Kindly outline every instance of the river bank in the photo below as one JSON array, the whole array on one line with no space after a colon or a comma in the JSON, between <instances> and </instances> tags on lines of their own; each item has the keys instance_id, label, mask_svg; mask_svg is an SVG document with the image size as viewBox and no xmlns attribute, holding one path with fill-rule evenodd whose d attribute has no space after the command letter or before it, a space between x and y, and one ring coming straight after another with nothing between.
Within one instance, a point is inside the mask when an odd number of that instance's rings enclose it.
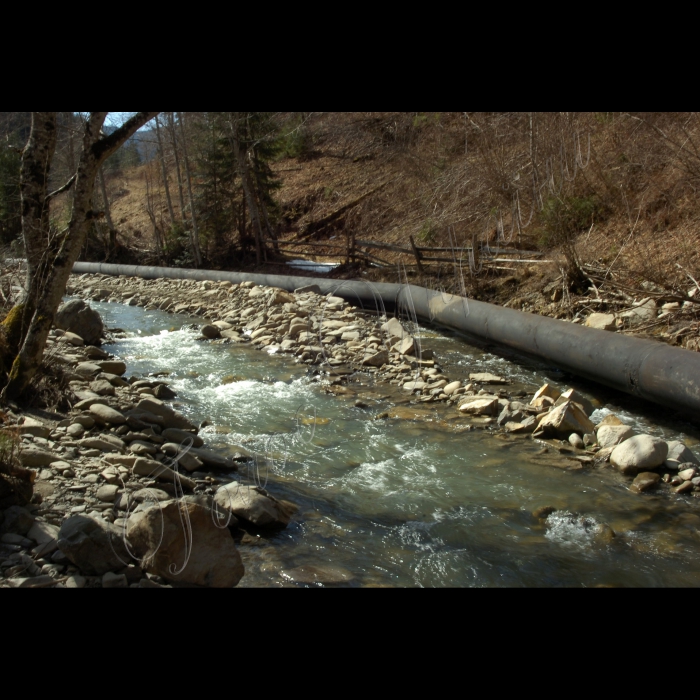
<instances>
[{"instance_id":1,"label":"river bank","mask_svg":"<svg viewBox=\"0 0 700 700\"><path fill-rule=\"evenodd\" d=\"M455 437L477 431L511 445L535 446L538 460L555 473L612 472L607 460L617 443L637 437L611 419L598 428L589 420L594 408L583 395L561 396L553 386L538 392L493 373L464 370L462 375L443 373L439 354L430 358L434 339L422 337L419 328L399 328L389 320L358 312L337 299L316 296L311 289L292 295L275 290L244 286L116 280L86 277L71 280L70 293L94 300L107 300L199 316L206 320L201 342L216 346L257 347L275 356L288 355L288 364L309 367L314 383L348 403L374 425L420 423L438 418ZM30 437L24 438L25 466L38 469L37 491L47 496L33 515L39 518L13 547L33 545L39 529L55 536L70 518L90 516L91 523L79 522L78 533L62 538L80 543L71 554L98 538L93 521L99 520L101 537L110 532L109 525L130 529L123 507L135 493L147 504L154 493L164 504L174 496L190 493L193 521L206 530L198 511L219 512L210 500L223 483L237 483L236 467L251 463L242 445L237 453L196 452L198 463L182 458L182 494L178 494L173 475L165 470L182 438L209 437L208 430L162 402L176 400L163 377L124 377L127 367L117 358L105 357L104 348L83 348L78 340L57 331L49 344L56 357L68 368L70 387L78 400L70 417L36 426L27 423L17 432ZM30 572L67 579L59 585L163 585L169 575L145 574L136 567L119 568L110 560L111 571L87 576L64 558L70 543L50 554L40 551ZM658 439L650 435L652 456L647 455L640 478L637 465L617 465L631 475L616 477L641 491L662 488L668 497L688 499L696 487L686 467L679 472L668 444L665 455ZM222 515L241 518L237 543L242 551L266 530L253 528L241 508L254 500L248 490L239 509L228 508L237 491L219 506ZM349 583L347 570L312 572L312 564L295 574L295 584ZM254 491L254 499L278 514L277 528L290 520L303 521L307 513L294 514L294 507ZM558 501L532 509L536 521L565 524ZM357 387L371 385L388 399L374 412L375 401ZM590 521L595 538L607 539L614 530L608 524ZM131 535L147 548L153 543L142 532L153 524L142 524ZM12 581L21 579L15 567L6 567ZM34 577L33 585L51 585L50 580ZM378 367L376 357L385 352L388 360ZM211 530L212 552L220 529ZM309 423L322 425L325 419L313 416ZM684 459L696 458L676 446ZM544 432L534 441L532 435L541 427ZM279 570L269 575L279 581ZM202 451L203 439L194 446Z\"/></svg>"}]
</instances>

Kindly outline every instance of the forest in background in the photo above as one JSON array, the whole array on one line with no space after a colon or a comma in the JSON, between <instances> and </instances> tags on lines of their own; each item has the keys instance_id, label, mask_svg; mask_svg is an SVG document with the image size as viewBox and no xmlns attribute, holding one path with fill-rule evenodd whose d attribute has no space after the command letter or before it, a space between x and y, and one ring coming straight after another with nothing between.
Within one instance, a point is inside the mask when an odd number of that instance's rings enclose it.
<instances>
[{"instance_id":1,"label":"forest in background","mask_svg":"<svg viewBox=\"0 0 700 700\"><path fill-rule=\"evenodd\" d=\"M699 211L696 192L700 176L700 120L695 112L163 112L103 166L95 192L95 209L100 212L81 257L87 260L213 268L278 271L287 260L301 257L343 263L338 275L395 280L397 262L412 279L440 279L448 289L455 279L449 265L425 263L391 248L410 250L413 244L457 261L463 290L477 297L506 300L497 294L507 279L509 299L514 285L545 284L562 275L569 290L583 291L590 286L586 264L637 289L647 282L683 297L698 277ZM17 187L21 150L28 134L30 113L0 113L0 240L11 246L19 237L19 195ZM81 114L60 112L58 147L52 177L58 187L72 174L79 145ZM490 264L488 254L493 248L538 253L553 263L543 264ZM52 217L58 229L69 215L66 196L53 202ZM362 249L356 240L380 243L386 250Z\"/></svg>"}]
</instances>

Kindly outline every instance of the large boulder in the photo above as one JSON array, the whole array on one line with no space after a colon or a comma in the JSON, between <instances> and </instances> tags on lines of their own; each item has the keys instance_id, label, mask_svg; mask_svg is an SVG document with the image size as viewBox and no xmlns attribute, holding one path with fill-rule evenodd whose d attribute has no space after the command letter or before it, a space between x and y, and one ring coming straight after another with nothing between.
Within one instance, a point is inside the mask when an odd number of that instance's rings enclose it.
<instances>
[{"instance_id":1,"label":"large boulder","mask_svg":"<svg viewBox=\"0 0 700 700\"><path fill-rule=\"evenodd\" d=\"M180 501L170 501L134 514L128 521L127 534L137 556L142 559L142 567L150 573L179 584L212 588L233 588L239 583L245 572L242 561L229 529L217 527L211 508L203 505L200 499L185 498ZM186 539L187 532L191 532L191 542Z\"/></svg>"},{"instance_id":2,"label":"large boulder","mask_svg":"<svg viewBox=\"0 0 700 700\"><path fill-rule=\"evenodd\" d=\"M220 487L215 496L215 502L222 510L230 512L238 518L245 520L260 528L286 527L291 519L291 509L278 501L263 491L254 487L246 486L236 482Z\"/></svg>"},{"instance_id":3,"label":"large boulder","mask_svg":"<svg viewBox=\"0 0 700 700\"><path fill-rule=\"evenodd\" d=\"M60 307L56 316L55 324L57 328L77 334L89 345L99 345L104 335L104 326L100 315L82 300L73 300Z\"/></svg>"},{"instance_id":4,"label":"large boulder","mask_svg":"<svg viewBox=\"0 0 700 700\"><path fill-rule=\"evenodd\" d=\"M611 463L621 472L626 475L633 475L639 472L651 471L660 467L664 464L668 456L669 446L665 441L648 435L640 435L629 439L616 447L611 456Z\"/></svg>"},{"instance_id":5,"label":"large boulder","mask_svg":"<svg viewBox=\"0 0 700 700\"><path fill-rule=\"evenodd\" d=\"M58 547L68 559L84 573L90 576L102 576L106 573L121 570L132 561L125 544L123 531L114 525L101 520L79 515L66 520L61 527L58 537Z\"/></svg>"}]
</instances>

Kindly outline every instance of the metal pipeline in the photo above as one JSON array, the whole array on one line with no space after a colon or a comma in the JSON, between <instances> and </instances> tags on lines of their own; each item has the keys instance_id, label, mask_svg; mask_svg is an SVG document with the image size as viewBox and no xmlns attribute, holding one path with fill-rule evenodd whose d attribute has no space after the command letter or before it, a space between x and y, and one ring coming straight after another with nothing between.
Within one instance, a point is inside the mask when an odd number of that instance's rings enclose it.
<instances>
[{"instance_id":1,"label":"metal pipeline","mask_svg":"<svg viewBox=\"0 0 700 700\"><path fill-rule=\"evenodd\" d=\"M691 413L689 418L700 419L700 354L656 342L583 327L577 325L429 290L417 286L285 276L91 263L76 263L74 274L84 273L157 279L246 282L293 291L306 286L317 285L323 294L332 294L356 304L393 308L397 306L416 314L417 319L462 332L481 340L547 361L571 373L646 400Z\"/></svg>"}]
</instances>

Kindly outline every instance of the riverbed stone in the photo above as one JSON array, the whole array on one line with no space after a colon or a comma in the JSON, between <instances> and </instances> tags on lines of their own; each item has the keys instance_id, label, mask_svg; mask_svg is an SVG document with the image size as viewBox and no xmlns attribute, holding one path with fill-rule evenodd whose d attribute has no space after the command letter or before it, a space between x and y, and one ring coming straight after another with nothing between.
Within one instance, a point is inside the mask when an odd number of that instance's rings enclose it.
<instances>
[{"instance_id":1,"label":"riverbed stone","mask_svg":"<svg viewBox=\"0 0 700 700\"><path fill-rule=\"evenodd\" d=\"M384 350L371 355L367 356L363 359L362 363L364 366L368 366L380 368L389 362L389 355L388 351Z\"/></svg>"},{"instance_id":2,"label":"riverbed stone","mask_svg":"<svg viewBox=\"0 0 700 700\"><path fill-rule=\"evenodd\" d=\"M154 444L145 442L140 440L135 440L128 446L128 451L135 455L140 456L154 455L158 453L158 448Z\"/></svg>"},{"instance_id":3,"label":"riverbed stone","mask_svg":"<svg viewBox=\"0 0 700 700\"><path fill-rule=\"evenodd\" d=\"M175 461L186 470L191 473L200 470L205 464L189 451L184 451L179 444L171 443L166 443L161 448L162 452ZM170 462L168 466L174 466Z\"/></svg>"},{"instance_id":4,"label":"riverbed stone","mask_svg":"<svg viewBox=\"0 0 700 700\"><path fill-rule=\"evenodd\" d=\"M134 464L133 470L134 475L144 477L174 484L177 478L186 490L194 490L197 484L191 479L181 474L176 474L173 470L157 461L144 458L138 458Z\"/></svg>"},{"instance_id":5,"label":"riverbed stone","mask_svg":"<svg viewBox=\"0 0 700 700\"><path fill-rule=\"evenodd\" d=\"M206 325L201 328L201 333L203 337L209 340L215 340L221 338L221 330L214 325Z\"/></svg>"},{"instance_id":6,"label":"riverbed stone","mask_svg":"<svg viewBox=\"0 0 700 700\"><path fill-rule=\"evenodd\" d=\"M55 462L60 461L60 458L47 451L33 447L23 448L19 456L22 466L29 468L37 468L46 467Z\"/></svg>"},{"instance_id":7,"label":"riverbed stone","mask_svg":"<svg viewBox=\"0 0 700 700\"><path fill-rule=\"evenodd\" d=\"M556 402L561 396L561 392L554 386L549 384L544 384L535 394L531 403L533 405L539 399L543 397L550 398L552 402Z\"/></svg>"},{"instance_id":8,"label":"riverbed stone","mask_svg":"<svg viewBox=\"0 0 700 700\"><path fill-rule=\"evenodd\" d=\"M679 466L683 464L695 464L700 465L700 461L688 447L683 442L675 441L668 443L669 451L665 464L666 468L673 470L678 470Z\"/></svg>"},{"instance_id":9,"label":"riverbed stone","mask_svg":"<svg viewBox=\"0 0 700 700\"><path fill-rule=\"evenodd\" d=\"M90 390L99 396L107 397L111 397L116 396L116 390L114 386L108 381L104 380L98 380L90 383Z\"/></svg>"},{"instance_id":10,"label":"riverbed stone","mask_svg":"<svg viewBox=\"0 0 700 700\"><path fill-rule=\"evenodd\" d=\"M217 505L225 511L229 511L238 518L245 520L260 528L285 528L290 523L291 517L290 509L262 490L235 482L219 488L214 499Z\"/></svg>"},{"instance_id":11,"label":"riverbed stone","mask_svg":"<svg viewBox=\"0 0 700 700\"><path fill-rule=\"evenodd\" d=\"M120 570L132 560L127 550L123 537L123 530L103 520L83 515L76 515L65 521L60 530L58 538L58 547L66 556L81 572L91 576L102 576L107 573Z\"/></svg>"},{"instance_id":12,"label":"riverbed stone","mask_svg":"<svg viewBox=\"0 0 700 700\"><path fill-rule=\"evenodd\" d=\"M479 416L496 416L499 412L500 406L497 398L486 398L468 401L464 403L459 407L459 411L464 414Z\"/></svg>"},{"instance_id":13,"label":"riverbed stone","mask_svg":"<svg viewBox=\"0 0 700 700\"><path fill-rule=\"evenodd\" d=\"M121 440L115 436L108 434L103 434L97 437L86 438L77 442L79 446L88 450L92 449L107 453L113 453L115 452L123 454L126 452L126 444Z\"/></svg>"},{"instance_id":14,"label":"riverbed stone","mask_svg":"<svg viewBox=\"0 0 700 700\"><path fill-rule=\"evenodd\" d=\"M152 414L161 418L164 424L163 427L195 432L198 426L193 425L187 418L162 402L156 398L142 399L137 406L137 411L147 414Z\"/></svg>"},{"instance_id":15,"label":"riverbed stone","mask_svg":"<svg viewBox=\"0 0 700 700\"><path fill-rule=\"evenodd\" d=\"M107 503L114 503L118 494L119 487L115 485L107 485L102 487L98 490L96 494L96 498L100 501Z\"/></svg>"},{"instance_id":16,"label":"riverbed stone","mask_svg":"<svg viewBox=\"0 0 700 700\"><path fill-rule=\"evenodd\" d=\"M668 455L668 444L663 440L647 435L640 435L631 438L616 447L611 456L611 462L623 475L633 475L642 471L650 471L663 465Z\"/></svg>"},{"instance_id":17,"label":"riverbed stone","mask_svg":"<svg viewBox=\"0 0 700 700\"><path fill-rule=\"evenodd\" d=\"M634 491L641 493L645 492L655 487L660 483L661 479L659 474L652 472L643 472L636 477L630 488Z\"/></svg>"},{"instance_id":18,"label":"riverbed stone","mask_svg":"<svg viewBox=\"0 0 700 700\"><path fill-rule=\"evenodd\" d=\"M34 524L36 519L27 509L17 506L13 506L4 510L4 520L1 519L0 534L13 534L25 537Z\"/></svg>"},{"instance_id":19,"label":"riverbed stone","mask_svg":"<svg viewBox=\"0 0 700 700\"><path fill-rule=\"evenodd\" d=\"M204 446L204 440L196 434L176 429L167 429L162 432L162 437L169 442L174 443L178 445L182 445L186 443L192 439L194 448L199 448Z\"/></svg>"},{"instance_id":20,"label":"riverbed stone","mask_svg":"<svg viewBox=\"0 0 700 700\"><path fill-rule=\"evenodd\" d=\"M598 430L597 437L598 445L602 448L614 447L635 436L635 432L631 427L624 425L619 426L607 425L602 427Z\"/></svg>"},{"instance_id":21,"label":"riverbed stone","mask_svg":"<svg viewBox=\"0 0 700 700\"><path fill-rule=\"evenodd\" d=\"M496 385L503 385L508 384L508 380L507 380L502 377L489 373L479 373L475 374L470 374L469 381L479 384Z\"/></svg>"},{"instance_id":22,"label":"riverbed stone","mask_svg":"<svg viewBox=\"0 0 700 700\"><path fill-rule=\"evenodd\" d=\"M90 413L94 420L96 422L101 425L109 425L118 426L125 425L127 421L126 417L120 412L108 406L97 404L90 407Z\"/></svg>"},{"instance_id":23,"label":"riverbed stone","mask_svg":"<svg viewBox=\"0 0 700 700\"><path fill-rule=\"evenodd\" d=\"M102 320L99 314L82 300L73 300L61 306L56 314L55 323L56 328L77 334L89 345L99 345L104 335L104 328Z\"/></svg>"},{"instance_id":24,"label":"riverbed stone","mask_svg":"<svg viewBox=\"0 0 700 700\"><path fill-rule=\"evenodd\" d=\"M23 435L29 434L41 438L48 439L52 431L49 427L45 425L41 422L35 419L27 417L19 428Z\"/></svg>"},{"instance_id":25,"label":"riverbed stone","mask_svg":"<svg viewBox=\"0 0 700 700\"><path fill-rule=\"evenodd\" d=\"M577 433L573 433L569 438L569 442L571 446L577 449L581 450L585 448L584 442L581 436L580 437Z\"/></svg>"},{"instance_id":26,"label":"riverbed stone","mask_svg":"<svg viewBox=\"0 0 700 700\"><path fill-rule=\"evenodd\" d=\"M322 586L340 586L349 584L356 580L356 576L348 570L340 566L329 564L318 564L316 565L305 565L292 569L283 571L281 575L285 579L291 582L307 586L311 585Z\"/></svg>"},{"instance_id":27,"label":"riverbed stone","mask_svg":"<svg viewBox=\"0 0 700 700\"><path fill-rule=\"evenodd\" d=\"M578 392L573 389L569 389L563 393L555 403L557 407L568 401L572 401L577 404L583 409L587 416L593 415L595 409L592 403Z\"/></svg>"},{"instance_id":28,"label":"riverbed stone","mask_svg":"<svg viewBox=\"0 0 700 700\"><path fill-rule=\"evenodd\" d=\"M96 362L103 372L121 377L126 373L127 367L123 361L113 360L102 361Z\"/></svg>"},{"instance_id":29,"label":"riverbed stone","mask_svg":"<svg viewBox=\"0 0 700 700\"><path fill-rule=\"evenodd\" d=\"M569 436L573 433L577 434L581 437L586 434L594 431L595 427L583 410L575 403L570 401L552 410L552 411L542 418L535 432L535 436Z\"/></svg>"},{"instance_id":30,"label":"riverbed stone","mask_svg":"<svg viewBox=\"0 0 700 700\"><path fill-rule=\"evenodd\" d=\"M83 362L78 364L75 370L76 373L84 377L93 377L102 372L102 369L97 364L90 362Z\"/></svg>"},{"instance_id":31,"label":"riverbed stone","mask_svg":"<svg viewBox=\"0 0 700 700\"><path fill-rule=\"evenodd\" d=\"M142 560L142 567L150 573L176 584L213 588L232 588L238 585L245 572L244 566L229 529L219 529L213 520L211 510L187 499L181 501L171 501L135 514L128 520L127 535L136 553ZM182 523L184 517L192 532L191 549L187 544Z\"/></svg>"},{"instance_id":32,"label":"riverbed stone","mask_svg":"<svg viewBox=\"0 0 700 700\"><path fill-rule=\"evenodd\" d=\"M392 318L384 324L381 328L382 331L387 334L390 338L394 338L400 341L404 339L409 334L398 319Z\"/></svg>"},{"instance_id":33,"label":"riverbed stone","mask_svg":"<svg viewBox=\"0 0 700 700\"><path fill-rule=\"evenodd\" d=\"M443 393L448 396L452 396L456 392L462 387L462 383L460 381L456 381L451 383L444 387Z\"/></svg>"},{"instance_id":34,"label":"riverbed stone","mask_svg":"<svg viewBox=\"0 0 700 700\"><path fill-rule=\"evenodd\" d=\"M231 470L236 468L231 459L228 458L211 450L200 448L191 448L190 453L202 462L207 467L211 469Z\"/></svg>"}]
</instances>

